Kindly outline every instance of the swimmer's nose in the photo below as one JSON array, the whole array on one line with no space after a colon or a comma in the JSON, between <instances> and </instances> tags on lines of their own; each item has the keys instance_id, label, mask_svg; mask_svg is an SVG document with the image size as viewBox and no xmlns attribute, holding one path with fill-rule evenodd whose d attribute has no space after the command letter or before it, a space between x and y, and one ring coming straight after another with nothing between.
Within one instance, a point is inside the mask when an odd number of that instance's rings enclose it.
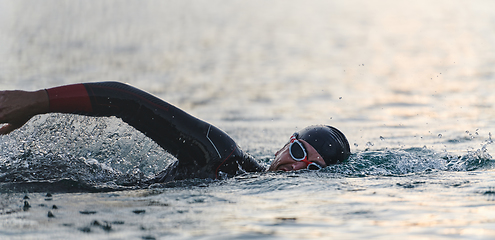
<instances>
[{"instance_id":1,"label":"swimmer's nose","mask_svg":"<svg viewBox=\"0 0 495 240\"><path fill-rule=\"evenodd\" d=\"M292 170L295 170L293 171L298 170L304 169L306 168L306 164L305 163L300 161L297 161L290 166L292 166Z\"/></svg>"}]
</instances>

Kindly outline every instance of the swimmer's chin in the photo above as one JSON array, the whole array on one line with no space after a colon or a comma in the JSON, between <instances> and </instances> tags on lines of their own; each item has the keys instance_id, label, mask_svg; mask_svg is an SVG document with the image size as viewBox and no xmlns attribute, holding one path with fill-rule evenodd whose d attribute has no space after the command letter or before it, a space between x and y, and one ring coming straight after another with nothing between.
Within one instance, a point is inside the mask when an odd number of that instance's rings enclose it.
<instances>
[{"instance_id":1,"label":"swimmer's chin","mask_svg":"<svg viewBox=\"0 0 495 240\"><path fill-rule=\"evenodd\" d=\"M294 172L303 170L304 169L298 170L289 170L281 169L278 169L274 170L267 170L268 172L281 173Z\"/></svg>"},{"instance_id":2,"label":"swimmer's chin","mask_svg":"<svg viewBox=\"0 0 495 240\"><path fill-rule=\"evenodd\" d=\"M268 170L266 171L271 172L286 172L288 171L284 169L279 166L277 167L272 167L268 168Z\"/></svg>"},{"instance_id":3,"label":"swimmer's chin","mask_svg":"<svg viewBox=\"0 0 495 240\"><path fill-rule=\"evenodd\" d=\"M274 169L270 167L267 171L272 172L289 172L294 170L284 168L284 166L278 166L274 168Z\"/></svg>"},{"instance_id":4,"label":"swimmer's chin","mask_svg":"<svg viewBox=\"0 0 495 240\"><path fill-rule=\"evenodd\" d=\"M286 168L284 168L283 164L279 164L281 163L275 159L269 167L267 171L270 172L287 171Z\"/></svg>"},{"instance_id":5,"label":"swimmer's chin","mask_svg":"<svg viewBox=\"0 0 495 240\"><path fill-rule=\"evenodd\" d=\"M265 171L270 172L277 172L286 171L281 169L277 169L275 168L276 169L269 168Z\"/></svg>"}]
</instances>

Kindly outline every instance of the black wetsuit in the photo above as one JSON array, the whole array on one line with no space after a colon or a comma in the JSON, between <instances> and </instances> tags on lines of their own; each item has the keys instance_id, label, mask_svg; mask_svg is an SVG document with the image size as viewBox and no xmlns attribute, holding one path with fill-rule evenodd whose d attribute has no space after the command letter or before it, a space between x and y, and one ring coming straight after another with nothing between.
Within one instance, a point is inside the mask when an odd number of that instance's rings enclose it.
<instances>
[{"instance_id":1,"label":"black wetsuit","mask_svg":"<svg viewBox=\"0 0 495 240\"><path fill-rule=\"evenodd\" d=\"M246 172L264 171L264 167L260 166L252 157L242 151L234 141L223 131L208 123L194 117L166 102L145 92L125 84L117 82L101 82L70 85L46 89L50 100L50 112L72 113L91 116L116 116L151 138L159 145L178 159L178 160L156 176L153 181L160 182L193 178L218 178L221 173L231 176Z\"/></svg>"}]
</instances>

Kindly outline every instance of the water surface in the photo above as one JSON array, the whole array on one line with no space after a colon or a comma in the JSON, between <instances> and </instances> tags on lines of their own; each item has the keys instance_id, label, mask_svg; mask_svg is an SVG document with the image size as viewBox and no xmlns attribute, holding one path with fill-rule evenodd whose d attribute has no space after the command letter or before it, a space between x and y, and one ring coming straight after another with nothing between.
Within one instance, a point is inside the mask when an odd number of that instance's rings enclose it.
<instances>
[{"instance_id":1,"label":"water surface","mask_svg":"<svg viewBox=\"0 0 495 240\"><path fill-rule=\"evenodd\" d=\"M230 179L180 181L143 188L140 182L158 172L175 160L151 140L116 118L98 118L53 114L34 117L27 125L7 136L0 137L0 237L10 239L64 239L71 238L110 239L329 239L413 239L424 238L447 239L494 239L495 219L492 133L494 120L494 35L495 9L491 1L319 1L183 1L20 1L0 0L0 88L32 90L73 83L112 80L126 82L151 93L225 130L246 151L267 165L293 132L312 124L329 124L341 129L348 137L353 155L346 163L315 172L249 174Z\"/></svg>"}]
</instances>

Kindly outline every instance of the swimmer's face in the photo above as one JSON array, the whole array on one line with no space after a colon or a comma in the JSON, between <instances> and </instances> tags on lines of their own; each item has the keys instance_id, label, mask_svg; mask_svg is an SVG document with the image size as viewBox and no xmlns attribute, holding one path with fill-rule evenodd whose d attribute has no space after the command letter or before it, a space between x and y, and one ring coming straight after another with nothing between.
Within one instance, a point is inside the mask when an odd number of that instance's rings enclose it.
<instances>
[{"instance_id":1,"label":"swimmer's face","mask_svg":"<svg viewBox=\"0 0 495 240\"><path fill-rule=\"evenodd\" d=\"M284 147L275 153L275 158L272 162L268 170L269 171L293 171L297 170L306 169L306 163L299 161L294 160L291 156L289 152L289 144L286 144ZM299 139L299 140L304 146L307 152L308 156L308 161L318 163L322 168L327 166L320 154L308 143L306 141Z\"/></svg>"}]
</instances>

